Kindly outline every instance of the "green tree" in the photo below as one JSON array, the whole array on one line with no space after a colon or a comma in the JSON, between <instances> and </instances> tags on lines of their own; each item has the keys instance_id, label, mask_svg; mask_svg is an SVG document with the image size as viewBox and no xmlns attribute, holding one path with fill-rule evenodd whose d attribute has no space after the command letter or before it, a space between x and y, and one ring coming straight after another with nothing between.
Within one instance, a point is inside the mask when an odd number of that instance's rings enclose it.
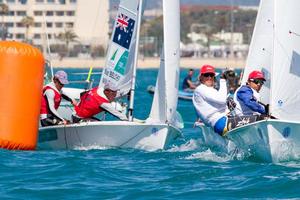
<instances>
[{"instance_id":1,"label":"green tree","mask_svg":"<svg viewBox=\"0 0 300 200\"><path fill-rule=\"evenodd\" d=\"M34 27L34 18L30 16L26 16L22 18L21 23L24 25L26 29L25 40L26 41L28 42L29 40L29 35L30 29L33 25Z\"/></svg>"},{"instance_id":2,"label":"green tree","mask_svg":"<svg viewBox=\"0 0 300 200\"><path fill-rule=\"evenodd\" d=\"M69 51L69 46L71 42L78 42L78 37L74 31L72 30L65 30L65 32L58 33L60 34L56 37L60 40L64 42L65 42L65 43L67 50L67 54Z\"/></svg>"}]
</instances>

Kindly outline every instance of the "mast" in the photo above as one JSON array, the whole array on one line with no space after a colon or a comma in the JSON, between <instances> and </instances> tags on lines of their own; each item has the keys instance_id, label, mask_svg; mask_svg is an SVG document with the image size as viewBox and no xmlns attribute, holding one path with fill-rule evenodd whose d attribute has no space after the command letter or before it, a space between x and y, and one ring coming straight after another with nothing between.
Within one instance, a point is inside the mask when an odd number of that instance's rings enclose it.
<instances>
[{"instance_id":1,"label":"mast","mask_svg":"<svg viewBox=\"0 0 300 200\"><path fill-rule=\"evenodd\" d=\"M51 56L51 52L49 39L48 35L47 26L45 15L43 12L44 25L45 29L46 40L47 44L47 48L46 53L48 52L49 57L49 61L51 72L51 78L55 77L54 76L53 68L52 66L51 59L52 61Z\"/></svg>"},{"instance_id":2,"label":"mast","mask_svg":"<svg viewBox=\"0 0 300 200\"><path fill-rule=\"evenodd\" d=\"M137 62L139 47L140 28L141 24L142 14L142 10L143 0L139 0L138 13L138 21L137 32L135 48L134 61L133 65L132 80L131 84L129 105L128 114L129 121L133 121L133 117L134 101L135 90L136 74Z\"/></svg>"},{"instance_id":3,"label":"mast","mask_svg":"<svg viewBox=\"0 0 300 200\"><path fill-rule=\"evenodd\" d=\"M230 37L230 58L234 58L233 42L234 25L234 9L233 0L230 1L231 5L230 18L230 34L231 32Z\"/></svg>"}]
</instances>

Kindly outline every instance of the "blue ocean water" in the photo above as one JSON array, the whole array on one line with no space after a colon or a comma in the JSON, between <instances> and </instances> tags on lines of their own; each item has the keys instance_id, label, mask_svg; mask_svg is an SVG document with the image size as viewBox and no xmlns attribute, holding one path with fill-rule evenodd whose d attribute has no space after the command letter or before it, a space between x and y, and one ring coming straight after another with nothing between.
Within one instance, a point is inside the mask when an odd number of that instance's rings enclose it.
<instances>
[{"instance_id":1,"label":"blue ocean water","mask_svg":"<svg viewBox=\"0 0 300 200\"><path fill-rule=\"evenodd\" d=\"M297 188L300 183L300 161L295 160L282 163L264 163L249 157L227 155L202 146L199 138L200 134L193 126L196 116L191 101L185 101L179 100L178 109L182 116L185 124L182 137L173 146L166 150L151 152L141 150L112 148L108 149L102 148L61 151L47 151L43 150L31 151L14 151L0 150L0 195L1 199L239 199L244 198L267 199L285 199L300 198L300 192ZM145 118L150 112L152 96L145 91L149 84L154 85L157 73L155 69L137 71L137 87L135 103L135 113L137 118ZM71 80L86 79L86 74L79 75L76 73L87 72L87 69L66 69ZM186 74L188 70L181 70L181 80ZM96 84L99 80L99 75L93 75Z\"/></svg>"}]
</instances>

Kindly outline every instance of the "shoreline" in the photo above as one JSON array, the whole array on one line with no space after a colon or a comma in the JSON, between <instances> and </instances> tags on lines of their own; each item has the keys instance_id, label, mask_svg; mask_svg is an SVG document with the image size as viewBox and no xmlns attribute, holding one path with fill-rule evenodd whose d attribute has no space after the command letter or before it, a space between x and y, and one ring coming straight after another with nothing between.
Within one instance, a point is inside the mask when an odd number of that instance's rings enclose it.
<instances>
[{"instance_id":1,"label":"shoreline","mask_svg":"<svg viewBox=\"0 0 300 200\"><path fill-rule=\"evenodd\" d=\"M244 68L245 64L245 59L240 59L235 58L231 59L227 58L181 58L180 61L180 67L183 68L189 68L198 69L203 65L208 64L220 69L229 68L240 69ZM93 68L97 67L102 68L105 64L105 58L96 59L86 58L87 59L81 58L65 58L61 60L57 59L53 59L51 62L53 67L56 68L88 68L93 67ZM144 59L139 59L138 62L138 69L157 68L159 68L159 58L146 58Z\"/></svg>"}]
</instances>

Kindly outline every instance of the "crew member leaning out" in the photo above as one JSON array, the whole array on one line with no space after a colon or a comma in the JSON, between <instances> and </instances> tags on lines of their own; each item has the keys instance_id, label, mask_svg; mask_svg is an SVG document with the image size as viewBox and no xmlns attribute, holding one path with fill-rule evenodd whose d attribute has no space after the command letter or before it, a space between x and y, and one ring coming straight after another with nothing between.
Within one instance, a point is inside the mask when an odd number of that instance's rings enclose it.
<instances>
[{"instance_id":1,"label":"crew member leaning out","mask_svg":"<svg viewBox=\"0 0 300 200\"><path fill-rule=\"evenodd\" d=\"M214 89L215 79L215 67L208 65L203 65L200 71L200 80L201 84L195 89L193 97L193 104L200 119L208 126L212 127L217 134L223 135L228 131L227 127L228 123L228 117L225 115L228 113L226 101L227 97L227 89L225 77L223 74L220 80L220 86L219 90Z\"/></svg>"},{"instance_id":2,"label":"crew member leaning out","mask_svg":"<svg viewBox=\"0 0 300 200\"><path fill-rule=\"evenodd\" d=\"M111 103L111 102L115 100L117 93L117 89L111 84L106 84L103 89L102 87L97 87L90 90L81 95L79 104L75 107L75 112L72 117L73 118L73 122L77 123L78 122L88 120L98 120L98 119L94 117L96 115L101 112L105 111L113 115L121 120L128 120L127 116L123 113L117 110Z\"/></svg>"}]
</instances>

